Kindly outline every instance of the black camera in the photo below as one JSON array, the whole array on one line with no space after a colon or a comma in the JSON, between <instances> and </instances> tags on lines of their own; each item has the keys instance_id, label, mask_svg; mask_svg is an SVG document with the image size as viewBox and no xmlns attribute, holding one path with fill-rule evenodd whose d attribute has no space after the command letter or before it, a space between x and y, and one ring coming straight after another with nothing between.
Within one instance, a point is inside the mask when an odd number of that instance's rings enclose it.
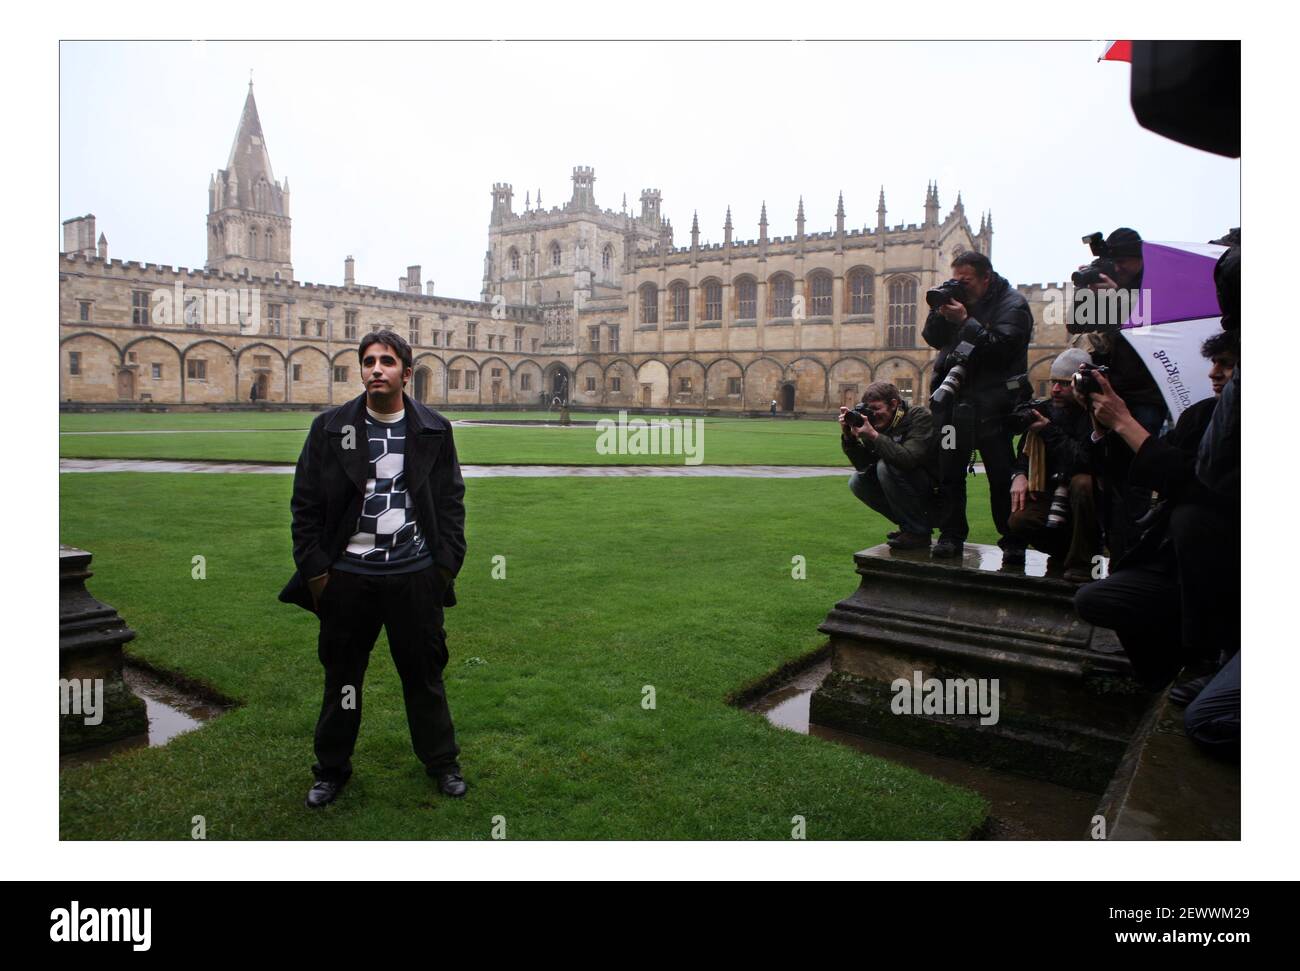
<instances>
[{"instance_id":1,"label":"black camera","mask_svg":"<svg viewBox=\"0 0 1300 971\"><path fill-rule=\"evenodd\" d=\"M1051 398L1033 401L1027 401L1016 405L1006 419L1006 429L1014 434L1027 432L1030 426L1039 420L1034 411L1045 416L1051 404Z\"/></svg>"},{"instance_id":2,"label":"black camera","mask_svg":"<svg viewBox=\"0 0 1300 971\"><path fill-rule=\"evenodd\" d=\"M961 280L951 279L942 284L926 291L925 298L928 305L932 310L936 310L952 300L965 304L966 295L965 287Z\"/></svg>"},{"instance_id":3,"label":"black camera","mask_svg":"<svg viewBox=\"0 0 1300 971\"><path fill-rule=\"evenodd\" d=\"M1102 365L1085 364L1081 365L1079 371L1075 372L1072 379L1074 389L1085 396L1095 393L1100 393L1102 389L1095 375L1099 374L1106 375L1109 381L1109 367Z\"/></svg>"},{"instance_id":4,"label":"black camera","mask_svg":"<svg viewBox=\"0 0 1300 971\"><path fill-rule=\"evenodd\" d=\"M859 428L863 426L867 420L867 405L863 403L859 402L851 409L845 413L845 421L847 425L853 428Z\"/></svg>"},{"instance_id":5,"label":"black camera","mask_svg":"<svg viewBox=\"0 0 1300 971\"><path fill-rule=\"evenodd\" d=\"M1102 281L1103 275L1114 281L1119 272L1113 260L1108 257L1097 257L1084 269L1073 272L1070 278L1076 287L1085 288Z\"/></svg>"}]
</instances>

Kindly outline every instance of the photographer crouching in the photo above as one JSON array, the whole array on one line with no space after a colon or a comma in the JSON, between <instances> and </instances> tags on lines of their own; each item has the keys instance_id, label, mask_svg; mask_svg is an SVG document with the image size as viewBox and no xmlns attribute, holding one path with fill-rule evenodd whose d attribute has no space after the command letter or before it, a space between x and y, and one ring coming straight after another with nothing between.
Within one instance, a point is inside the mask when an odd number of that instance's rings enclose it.
<instances>
[{"instance_id":1,"label":"photographer crouching","mask_svg":"<svg viewBox=\"0 0 1300 971\"><path fill-rule=\"evenodd\" d=\"M1090 361L1088 353L1073 347L1058 356L1050 369L1051 398L1021 406L1012 416L1025 431L1012 470L1008 537L1063 560L1064 578L1077 584L1091 581L1093 557L1099 552L1100 538L1094 496L1094 480L1090 471L1092 418L1073 393L1073 374Z\"/></svg>"},{"instance_id":2,"label":"photographer crouching","mask_svg":"<svg viewBox=\"0 0 1300 971\"><path fill-rule=\"evenodd\" d=\"M1024 542L1008 536L1013 435L1007 423L1015 407L1028 397L1027 350L1032 335L1033 319L1025 297L995 272L987 256L969 251L958 255L951 263L954 279L925 293L931 310L922 331L925 342L940 351L934 365L931 400L941 436L944 424L954 426L956 447L940 449L941 503L938 526L941 533L932 553L940 557L960 556L969 531L966 513L966 474L973 447L979 449L988 479L992 517L1000 536L1005 562L1024 562Z\"/></svg>"},{"instance_id":3,"label":"photographer crouching","mask_svg":"<svg viewBox=\"0 0 1300 971\"><path fill-rule=\"evenodd\" d=\"M1237 649L1240 635L1239 544L1239 507L1237 497L1209 489L1196 477L1197 453L1215 412L1217 400L1232 377L1240 353L1236 330L1213 335L1201 350L1211 362L1210 376L1215 395L1185 409L1172 431L1164 439L1152 436L1114 389L1105 372L1092 372L1084 388L1096 427L1121 438L1134 453L1128 479L1134 485L1159 494L1159 500L1143 519L1144 532L1121 557L1113 559L1109 577L1081 587L1074 600L1079 616L1093 625L1115 629L1139 679L1152 688L1164 687L1183 665L1214 668Z\"/></svg>"},{"instance_id":4,"label":"photographer crouching","mask_svg":"<svg viewBox=\"0 0 1300 971\"><path fill-rule=\"evenodd\" d=\"M934 487L938 480L938 463L934 451L934 423L928 408L907 406L893 383L877 381L868 386L859 405L852 409L840 407L841 446L857 470L849 479L850 489L856 497L900 528L887 535L888 546L896 550L929 549L931 542L930 508Z\"/></svg>"}]
</instances>

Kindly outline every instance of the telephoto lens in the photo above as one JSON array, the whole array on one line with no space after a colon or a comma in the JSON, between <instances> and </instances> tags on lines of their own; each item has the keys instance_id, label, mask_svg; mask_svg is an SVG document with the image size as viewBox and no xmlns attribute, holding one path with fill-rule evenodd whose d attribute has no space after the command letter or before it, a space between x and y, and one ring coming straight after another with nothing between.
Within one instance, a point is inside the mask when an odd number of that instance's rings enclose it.
<instances>
[{"instance_id":1,"label":"telephoto lens","mask_svg":"<svg viewBox=\"0 0 1300 971\"><path fill-rule=\"evenodd\" d=\"M950 369L940 385L931 395L931 404L936 407L944 407L958 395L966 375L966 366L958 364Z\"/></svg>"},{"instance_id":2,"label":"telephoto lens","mask_svg":"<svg viewBox=\"0 0 1300 971\"><path fill-rule=\"evenodd\" d=\"M1068 483L1063 481L1058 484L1053 493L1045 525L1049 528L1058 528L1066 524L1069 512L1069 488Z\"/></svg>"}]
</instances>

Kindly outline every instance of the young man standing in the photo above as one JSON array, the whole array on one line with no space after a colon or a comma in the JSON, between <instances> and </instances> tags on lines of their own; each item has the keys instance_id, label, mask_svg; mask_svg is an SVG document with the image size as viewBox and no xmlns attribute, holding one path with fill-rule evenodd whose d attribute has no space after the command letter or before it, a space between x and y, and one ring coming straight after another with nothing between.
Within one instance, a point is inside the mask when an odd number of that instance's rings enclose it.
<instances>
[{"instance_id":1,"label":"young man standing","mask_svg":"<svg viewBox=\"0 0 1300 971\"><path fill-rule=\"evenodd\" d=\"M453 583L465 556L463 485L449 421L403 393L412 372L412 349L401 336L384 329L364 336L358 348L365 394L320 415L313 422L296 468L291 508L296 572L279 599L314 611L320 619L318 655L325 670L324 699L315 732L315 782L305 802L312 809L332 803L352 774L351 757L360 728L364 672L381 626L386 630L394 662L400 677L414 751L444 794L457 798L466 792L442 676L448 658L442 608L456 604Z\"/></svg>"}]
</instances>

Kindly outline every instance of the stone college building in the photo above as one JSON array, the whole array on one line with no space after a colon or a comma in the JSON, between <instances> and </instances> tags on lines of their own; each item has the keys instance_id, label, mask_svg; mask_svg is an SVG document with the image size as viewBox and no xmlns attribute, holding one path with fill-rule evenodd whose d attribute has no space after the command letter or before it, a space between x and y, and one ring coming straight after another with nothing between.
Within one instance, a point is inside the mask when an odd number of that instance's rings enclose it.
<instances>
[{"instance_id":1,"label":"stone college building","mask_svg":"<svg viewBox=\"0 0 1300 971\"><path fill-rule=\"evenodd\" d=\"M887 378L913 399L925 395L932 352L920 338L925 290L948 278L951 258L967 249L992 254L992 216L973 229L960 200L943 216L937 186L927 187L921 223L888 225L884 190L880 190L873 227L849 228L841 193L832 230L808 232L800 198L793 236L769 236L765 204L758 217L756 238L739 240L728 208L721 243L701 244L697 218L692 221L689 244L677 247L657 189L642 190L637 213L599 207L592 168L574 168L571 197L561 206L543 207L540 189L517 213L511 184L493 184L483 280L478 299L441 297L421 283L421 266L409 266L394 289L357 283L351 256L344 260L342 284L304 283L293 278L289 181L275 178L250 84L229 158L208 182L207 260L202 270L112 259L92 214L64 221L60 260L60 400L68 406L212 406L251 402L312 407L344 402L362 392L355 342L369 330L387 326L408 337L416 355L410 394L435 406L538 406L560 399L583 407L767 411L773 399L783 411L825 413L858 399L870 380ZM1030 379L1043 394L1050 362L1067 343L1060 315L1048 311L1070 297L1063 285L1021 286L1036 317Z\"/></svg>"}]
</instances>

